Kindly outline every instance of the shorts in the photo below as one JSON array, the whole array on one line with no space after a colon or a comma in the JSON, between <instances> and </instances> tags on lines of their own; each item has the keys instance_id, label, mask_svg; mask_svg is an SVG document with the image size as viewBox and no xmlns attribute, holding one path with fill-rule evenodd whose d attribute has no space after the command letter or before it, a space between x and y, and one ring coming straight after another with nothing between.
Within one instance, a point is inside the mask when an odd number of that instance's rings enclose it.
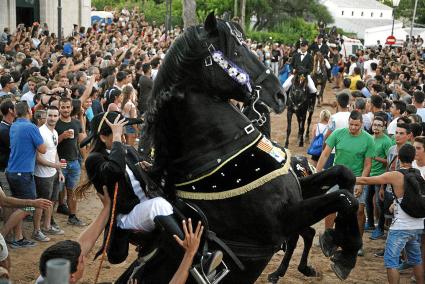
<instances>
[{"instance_id":1,"label":"shorts","mask_svg":"<svg viewBox=\"0 0 425 284\"><path fill-rule=\"evenodd\" d=\"M311 160L318 162L317 161L319 160L320 156L321 155L311 155Z\"/></svg>"},{"instance_id":2,"label":"shorts","mask_svg":"<svg viewBox=\"0 0 425 284\"><path fill-rule=\"evenodd\" d=\"M59 187L59 182L58 173L57 173L51 177L41 177L35 176L36 189L37 195L38 198L42 198L47 199L53 201L57 201L58 199Z\"/></svg>"},{"instance_id":3,"label":"shorts","mask_svg":"<svg viewBox=\"0 0 425 284\"><path fill-rule=\"evenodd\" d=\"M6 172L6 175L13 197L23 199L36 199L36 189L35 185L34 176L32 173L12 173Z\"/></svg>"},{"instance_id":4,"label":"shorts","mask_svg":"<svg viewBox=\"0 0 425 284\"><path fill-rule=\"evenodd\" d=\"M67 161L67 167L61 170L65 178L65 182L64 185L67 190L73 190L78 186L80 179L81 172L81 168L80 164L78 160L75 160L71 161Z\"/></svg>"},{"instance_id":5,"label":"shorts","mask_svg":"<svg viewBox=\"0 0 425 284\"><path fill-rule=\"evenodd\" d=\"M358 200L359 204L364 204L366 203L366 199L367 193L366 186L363 186L363 189L361 195L358 197L355 198Z\"/></svg>"},{"instance_id":6,"label":"shorts","mask_svg":"<svg viewBox=\"0 0 425 284\"><path fill-rule=\"evenodd\" d=\"M420 242L421 244L420 235L422 231L421 229L415 230L391 230L390 228L387 238L385 247L384 260L385 267L389 269L395 269L399 267L399 258L401 253L404 248L407 256L407 263L414 266L422 264Z\"/></svg>"},{"instance_id":7,"label":"shorts","mask_svg":"<svg viewBox=\"0 0 425 284\"><path fill-rule=\"evenodd\" d=\"M125 134L136 134L136 129L131 125L126 125L124 131Z\"/></svg>"},{"instance_id":8,"label":"shorts","mask_svg":"<svg viewBox=\"0 0 425 284\"><path fill-rule=\"evenodd\" d=\"M4 171L0 171L0 185L3 191L4 191L7 196L11 196L10 187L6 177L6 173Z\"/></svg>"}]
</instances>

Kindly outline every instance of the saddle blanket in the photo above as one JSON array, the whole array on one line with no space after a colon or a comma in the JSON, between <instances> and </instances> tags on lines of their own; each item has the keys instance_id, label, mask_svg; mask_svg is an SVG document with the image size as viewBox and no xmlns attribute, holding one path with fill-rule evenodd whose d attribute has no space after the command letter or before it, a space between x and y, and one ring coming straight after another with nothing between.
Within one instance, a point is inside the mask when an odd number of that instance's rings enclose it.
<instances>
[{"instance_id":1,"label":"saddle blanket","mask_svg":"<svg viewBox=\"0 0 425 284\"><path fill-rule=\"evenodd\" d=\"M290 154L289 150L279 147L266 138L261 135L252 142L233 156L222 162L213 170L193 180L177 184L175 184L177 191L177 196L185 199L208 200L216 200L229 198L241 195L254 189L277 177L288 173L290 166Z\"/></svg>"}]
</instances>

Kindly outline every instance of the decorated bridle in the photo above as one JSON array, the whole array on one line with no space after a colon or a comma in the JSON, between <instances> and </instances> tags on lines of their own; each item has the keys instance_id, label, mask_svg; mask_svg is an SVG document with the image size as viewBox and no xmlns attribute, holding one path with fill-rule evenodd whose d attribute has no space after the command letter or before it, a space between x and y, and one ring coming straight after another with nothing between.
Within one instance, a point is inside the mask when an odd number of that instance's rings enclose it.
<instances>
[{"instance_id":1,"label":"decorated bridle","mask_svg":"<svg viewBox=\"0 0 425 284\"><path fill-rule=\"evenodd\" d=\"M268 68L252 82L250 76L246 71L230 60L226 58L223 52L215 48L212 43L207 43L207 46L209 54L204 61L205 67L211 66L215 63L229 76L240 85L246 88L250 95L249 100L252 106L253 110L258 116L258 118L250 121L260 126L262 126L267 120L266 115L259 112L255 107L257 103L259 103L261 88L260 84L272 73ZM229 28L230 34L234 37L238 44L246 46L242 32L234 27L228 22L226 22L227 27ZM268 106L267 108L270 113L270 109Z\"/></svg>"}]
</instances>

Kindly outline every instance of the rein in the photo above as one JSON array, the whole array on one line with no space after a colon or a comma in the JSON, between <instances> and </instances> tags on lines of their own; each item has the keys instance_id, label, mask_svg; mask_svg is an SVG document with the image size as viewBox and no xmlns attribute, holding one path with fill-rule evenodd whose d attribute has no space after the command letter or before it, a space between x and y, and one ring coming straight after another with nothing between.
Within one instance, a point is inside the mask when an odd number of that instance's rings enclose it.
<instances>
[{"instance_id":1,"label":"rein","mask_svg":"<svg viewBox=\"0 0 425 284\"><path fill-rule=\"evenodd\" d=\"M111 219L105 244L103 250L98 269L96 275L94 283L97 284L101 269L102 269L102 265L104 261L106 254L107 249L109 246L111 236L115 218L116 210L116 205L118 189L118 181L115 185L114 192L112 208Z\"/></svg>"}]
</instances>

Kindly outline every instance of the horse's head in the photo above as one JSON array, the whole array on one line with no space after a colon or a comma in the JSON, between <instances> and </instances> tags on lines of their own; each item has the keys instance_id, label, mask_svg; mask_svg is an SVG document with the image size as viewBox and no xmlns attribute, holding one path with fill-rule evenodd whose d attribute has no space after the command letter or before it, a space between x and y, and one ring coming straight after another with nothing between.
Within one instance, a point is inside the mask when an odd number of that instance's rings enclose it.
<instances>
[{"instance_id":1,"label":"horse's head","mask_svg":"<svg viewBox=\"0 0 425 284\"><path fill-rule=\"evenodd\" d=\"M205 20L204 26L200 28L200 36L201 44L205 46L207 52L203 64L202 70L206 83L222 98L226 100L231 99L235 99L247 103L254 99L259 95L262 101L277 113L283 112L285 105L285 97L281 86L277 78L258 58L246 45L244 39L244 35L238 24L217 19L214 15L214 13L210 13Z\"/></svg>"},{"instance_id":2,"label":"horse's head","mask_svg":"<svg viewBox=\"0 0 425 284\"><path fill-rule=\"evenodd\" d=\"M295 74L293 78L293 83L290 89L288 102L295 111L299 109L307 100L307 96L306 92L307 88L307 77L303 71L301 70L295 72Z\"/></svg>"}]
</instances>

